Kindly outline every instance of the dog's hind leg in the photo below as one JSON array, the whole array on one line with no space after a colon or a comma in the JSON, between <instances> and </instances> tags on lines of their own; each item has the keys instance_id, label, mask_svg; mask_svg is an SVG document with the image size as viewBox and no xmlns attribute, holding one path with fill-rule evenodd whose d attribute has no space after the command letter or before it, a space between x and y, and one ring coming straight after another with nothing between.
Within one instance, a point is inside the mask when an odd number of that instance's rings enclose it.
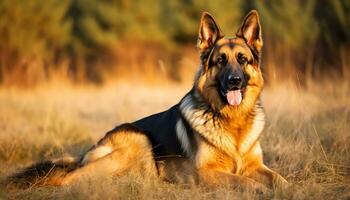
<instances>
[{"instance_id":1,"label":"dog's hind leg","mask_svg":"<svg viewBox=\"0 0 350 200\"><path fill-rule=\"evenodd\" d=\"M106 136L105 141L100 143L88 153L86 155L83 160L81 167L66 175L61 185L67 185L83 177L93 177L99 175L105 176L116 175L120 175L127 171L131 171L140 173L140 175L153 176L157 174L155 163L152 151L152 146L146 135L138 132L117 132L112 135Z\"/></svg>"}]
</instances>

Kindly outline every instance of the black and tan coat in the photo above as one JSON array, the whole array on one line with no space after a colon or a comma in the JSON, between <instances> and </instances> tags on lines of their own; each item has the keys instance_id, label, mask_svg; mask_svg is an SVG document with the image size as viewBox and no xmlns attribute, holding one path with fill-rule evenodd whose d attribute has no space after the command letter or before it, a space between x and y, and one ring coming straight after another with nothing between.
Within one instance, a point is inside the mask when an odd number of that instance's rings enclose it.
<instances>
[{"instance_id":1,"label":"black and tan coat","mask_svg":"<svg viewBox=\"0 0 350 200\"><path fill-rule=\"evenodd\" d=\"M195 183L202 182L212 185L228 184L234 186L251 186L263 184L270 187L287 182L281 176L264 165L262 151L259 141L265 122L265 116L259 98L264 83L260 67L260 56L263 43L261 28L257 11L251 11L245 18L235 37L229 38L224 36L214 20L208 13L203 13L200 24L198 41L201 63L192 88L179 103L168 110L131 123L120 125L109 132L80 159L64 159L44 162L45 166L38 164L14 175L9 179L16 183L21 183L25 186L34 181L40 184L66 185L80 179L98 174L111 175L121 175L127 172L144 174L148 176L158 176L167 181L191 182ZM44 170L51 167L49 172ZM41 178L44 173L46 178Z\"/></svg>"}]
</instances>

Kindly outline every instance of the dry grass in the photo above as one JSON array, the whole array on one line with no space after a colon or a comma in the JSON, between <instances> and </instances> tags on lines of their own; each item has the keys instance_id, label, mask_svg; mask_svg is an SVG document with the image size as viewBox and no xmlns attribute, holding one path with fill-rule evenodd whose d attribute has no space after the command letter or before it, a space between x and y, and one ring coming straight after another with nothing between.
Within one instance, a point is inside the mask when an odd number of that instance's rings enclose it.
<instances>
[{"instance_id":1,"label":"dry grass","mask_svg":"<svg viewBox=\"0 0 350 200\"><path fill-rule=\"evenodd\" d=\"M255 198L264 199L350 199L350 93L349 82L339 83L324 82L320 85L315 85L306 91L295 85L286 83L282 86L266 88L263 95L268 121L262 140L267 165L279 172L294 185L284 191L278 191L262 194L251 191L242 191L225 188L210 189L200 186L188 186L163 183L156 180L146 182L137 177L129 176L116 179L106 178L97 178L88 182L76 184L70 187L52 188L32 188L27 190L8 193L4 189L0 189L0 198L19 199L54 199L58 198L67 199L251 199ZM174 104L183 96L190 86L176 86L168 85L159 87L141 86L134 87L130 84L120 84L120 83L99 88L87 87L58 86L26 91L0 89L0 179L20 168L36 161L68 154L78 155L82 153L109 129L122 122L134 120L165 109Z\"/></svg>"}]
</instances>

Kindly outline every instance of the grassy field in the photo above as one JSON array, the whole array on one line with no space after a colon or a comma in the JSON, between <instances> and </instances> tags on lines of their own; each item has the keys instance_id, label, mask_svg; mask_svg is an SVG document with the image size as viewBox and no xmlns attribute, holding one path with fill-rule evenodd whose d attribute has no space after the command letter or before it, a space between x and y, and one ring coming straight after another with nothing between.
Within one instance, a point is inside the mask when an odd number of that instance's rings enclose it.
<instances>
[{"instance_id":1,"label":"grassy field","mask_svg":"<svg viewBox=\"0 0 350 200\"><path fill-rule=\"evenodd\" d=\"M285 190L265 193L258 193L251 191L232 190L228 188L209 189L202 186L187 186L164 183L157 180L145 181L137 177L130 176L117 178L97 178L88 182L80 182L68 187L57 187L34 188L9 192L0 187L0 199L54 199L58 198L69 199L253 199L350 199L350 85L348 81L337 83L326 82L316 83L308 89L303 89L297 85L285 83L280 86L266 87L262 97L266 110L268 121L262 138L265 160L268 166L282 174L293 185ZM132 88L132 84L118 83L100 87L84 87L64 85L58 86L49 86L28 91L0 88L0 180L21 168L39 160L59 157L63 155L78 155L83 153L107 131L122 122L134 120L165 109L178 102L185 93L192 86L188 85L140 86Z\"/></svg>"}]
</instances>

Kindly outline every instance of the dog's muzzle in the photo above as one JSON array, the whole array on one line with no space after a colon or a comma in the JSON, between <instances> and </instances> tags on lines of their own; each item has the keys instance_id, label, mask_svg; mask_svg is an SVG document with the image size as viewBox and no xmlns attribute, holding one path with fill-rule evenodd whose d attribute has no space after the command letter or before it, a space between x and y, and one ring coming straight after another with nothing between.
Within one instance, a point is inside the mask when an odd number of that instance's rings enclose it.
<instances>
[{"instance_id":1,"label":"dog's muzzle","mask_svg":"<svg viewBox=\"0 0 350 200\"><path fill-rule=\"evenodd\" d=\"M230 70L223 73L220 79L220 92L229 105L234 106L239 106L243 98L244 87L245 83L245 78L243 72L239 71L234 71Z\"/></svg>"}]
</instances>

